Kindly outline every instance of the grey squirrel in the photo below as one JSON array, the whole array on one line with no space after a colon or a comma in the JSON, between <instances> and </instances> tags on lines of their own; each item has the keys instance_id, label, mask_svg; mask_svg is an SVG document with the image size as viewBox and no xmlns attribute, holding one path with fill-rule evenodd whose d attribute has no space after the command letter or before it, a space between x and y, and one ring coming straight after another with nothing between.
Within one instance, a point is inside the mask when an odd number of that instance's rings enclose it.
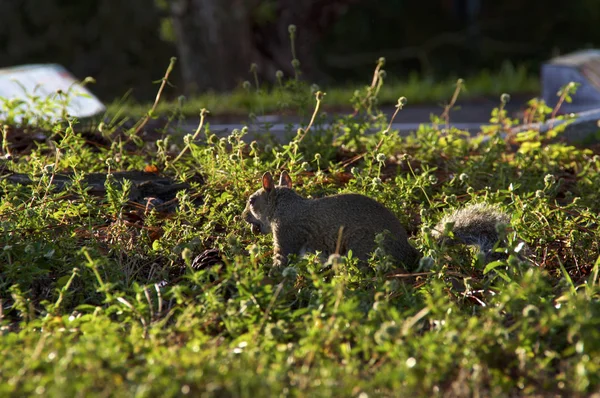
<instances>
[{"instance_id":1,"label":"grey squirrel","mask_svg":"<svg viewBox=\"0 0 600 398\"><path fill-rule=\"evenodd\" d=\"M408 269L413 269L422 255L408 242L407 232L396 216L380 203L366 196L358 194L341 194L315 199L303 198L292 189L292 180L287 172L283 170L278 186L275 185L271 173L267 172L262 177L262 188L253 193L249 198L242 216L245 221L250 224L253 233L273 234L274 248L273 267L278 268L286 265L290 254L298 255L308 251L319 251L326 255L337 253L344 254L350 250L361 261L366 261L377 247L376 236L383 233L382 247L387 255ZM488 205L477 204L465 207L442 219L432 231L432 235L440 241L445 239L444 231L447 223L452 223L454 239L447 242L458 241L468 245L477 245L484 254L489 255L499 237L496 227L499 223L508 224L510 218L506 214Z\"/></svg>"}]
</instances>

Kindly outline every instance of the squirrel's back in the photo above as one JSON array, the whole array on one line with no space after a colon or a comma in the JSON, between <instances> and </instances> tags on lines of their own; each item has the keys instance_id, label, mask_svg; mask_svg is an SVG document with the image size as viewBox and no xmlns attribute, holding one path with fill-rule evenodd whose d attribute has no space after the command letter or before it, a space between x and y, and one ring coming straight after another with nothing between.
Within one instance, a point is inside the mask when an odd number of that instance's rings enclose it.
<instances>
[{"instance_id":1,"label":"squirrel's back","mask_svg":"<svg viewBox=\"0 0 600 398\"><path fill-rule=\"evenodd\" d=\"M314 218L311 222L315 232L315 236L321 237L329 237L331 243L335 244L341 226L343 230L341 237L342 241L342 252L353 250L354 254L362 260L366 260L369 254L377 247L375 239L378 234L384 233L382 242L384 251L389 255L408 266L413 266L418 257L418 253L408 242L408 238L405 228L394 214L380 203L366 196L358 194L339 194L309 201L310 213Z\"/></svg>"},{"instance_id":2,"label":"squirrel's back","mask_svg":"<svg viewBox=\"0 0 600 398\"><path fill-rule=\"evenodd\" d=\"M393 232L400 230L405 233L404 228L398 221L395 215L387 208L375 200L363 195L350 193L348 194L339 194L311 200L311 206L316 213L329 218L342 220L347 223L372 225L380 228L382 223L389 227L393 228Z\"/></svg>"}]
</instances>

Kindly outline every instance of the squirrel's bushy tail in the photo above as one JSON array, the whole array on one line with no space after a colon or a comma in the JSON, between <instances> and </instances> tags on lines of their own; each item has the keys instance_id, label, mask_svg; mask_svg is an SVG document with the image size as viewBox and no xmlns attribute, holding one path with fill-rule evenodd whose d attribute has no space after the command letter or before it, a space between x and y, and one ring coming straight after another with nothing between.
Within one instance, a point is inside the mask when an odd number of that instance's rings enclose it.
<instances>
[{"instance_id":1,"label":"squirrel's bushy tail","mask_svg":"<svg viewBox=\"0 0 600 398\"><path fill-rule=\"evenodd\" d=\"M508 225L510 221L510 217L505 213L490 205L484 204L473 204L454 212L444 217L436 226L431 234L439 241L443 241L447 243L460 243L478 246L487 258L491 257L493 247L500 238L497 227L500 224ZM453 230L454 240L445 240L444 234L445 228L448 223L453 223Z\"/></svg>"}]
</instances>

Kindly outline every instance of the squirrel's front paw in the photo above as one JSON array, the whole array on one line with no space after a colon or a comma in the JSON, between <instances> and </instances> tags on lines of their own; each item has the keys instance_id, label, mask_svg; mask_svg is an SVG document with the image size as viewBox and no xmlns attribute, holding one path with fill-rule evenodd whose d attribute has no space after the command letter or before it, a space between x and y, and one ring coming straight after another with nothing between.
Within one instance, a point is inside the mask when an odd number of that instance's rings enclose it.
<instances>
[{"instance_id":1,"label":"squirrel's front paw","mask_svg":"<svg viewBox=\"0 0 600 398\"><path fill-rule=\"evenodd\" d=\"M268 273L268 277L272 278L281 276L284 267L282 266L273 265L269 271Z\"/></svg>"},{"instance_id":2,"label":"squirrel's front paw","mask_svg":"<svg viewBox=\"0 0 600 398\"><path fill-rule=\"evenodd\" d=\"M280 253L279 253L276 248L276 251L273 257L273 265L270 271L269 270L269 275L270 277L275 276L280 276L283 270L286 266L288 264L288 260L287 256Z\"/></svg>"}]
</instances>

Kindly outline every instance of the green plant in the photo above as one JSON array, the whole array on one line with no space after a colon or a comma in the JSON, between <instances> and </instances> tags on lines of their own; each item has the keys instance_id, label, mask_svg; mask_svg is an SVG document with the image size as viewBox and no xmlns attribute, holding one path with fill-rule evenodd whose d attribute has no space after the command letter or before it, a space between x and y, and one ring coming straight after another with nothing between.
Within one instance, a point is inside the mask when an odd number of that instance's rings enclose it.
<instances>
[{"instance_id":1,"label":"green plant","mask_svg":"<svg viewBox=\"0 0 600 398\"><path fill-rule=\"evenodd\" d=\"M183 132L144 141L134 127L121 131L118 122L105 125L99 135L112 139L108 145L98 145L84 136L76 119L55 122L29 117L27 126L47 130L51 139L23 152L14 151L10 137L5 137L2 150L20 161L7 161L3 166L30 179L18 184L5 172L0 180L0 351L0 392L4 395L181 395L232 396L269 395L353 396L590 395L600 387L599 212L600 154L551 139L560 135L560 128L512 136L501 134L510 124L503 110L506 96L491 116L494 128L470 140L458 129L444 129L450 113L402 138L377 110L376 100L386 89L380 67L374 72L375 85L356 102L357 114L338 118L325 127L321 115L330 95L295 92L282 80L280 96L301 95L313 106L301 129L289 142L247 141L247 127L220 138L210 127L210 118L203 106L198 130L182 139ZM269 277L272 249L269 236L253 236L239 215L264 170L288 169L302 195L316 197L342 192L361 192L385 204L408 228L412 242L425 256L414 274L400 273L376 254L365 269L352 256L323 259L314 254L292 260L281 276ZM471 203L497 204L511 216L510 226L498 226L506 239L494 248L501 258L488 264L476 248L441 246L431 236L431 230L444 215ZM133 194L141 186L113 177L120 170L138 170L149 165L187 187L172 198L171 208L136 202ZM92 172L108 173L103 192L98 196L84 178ZM531 102L532 111L540 121L553 113L538 102ZM1 122L14 129L16 110ZM395 93L398 110L411 105ZM73 172L63 187L56 184L65 172ZM458 103L462 89L457 89L448 106ZM21 111L32 115L45 107Z\"/></svg>"}]
</instances>

